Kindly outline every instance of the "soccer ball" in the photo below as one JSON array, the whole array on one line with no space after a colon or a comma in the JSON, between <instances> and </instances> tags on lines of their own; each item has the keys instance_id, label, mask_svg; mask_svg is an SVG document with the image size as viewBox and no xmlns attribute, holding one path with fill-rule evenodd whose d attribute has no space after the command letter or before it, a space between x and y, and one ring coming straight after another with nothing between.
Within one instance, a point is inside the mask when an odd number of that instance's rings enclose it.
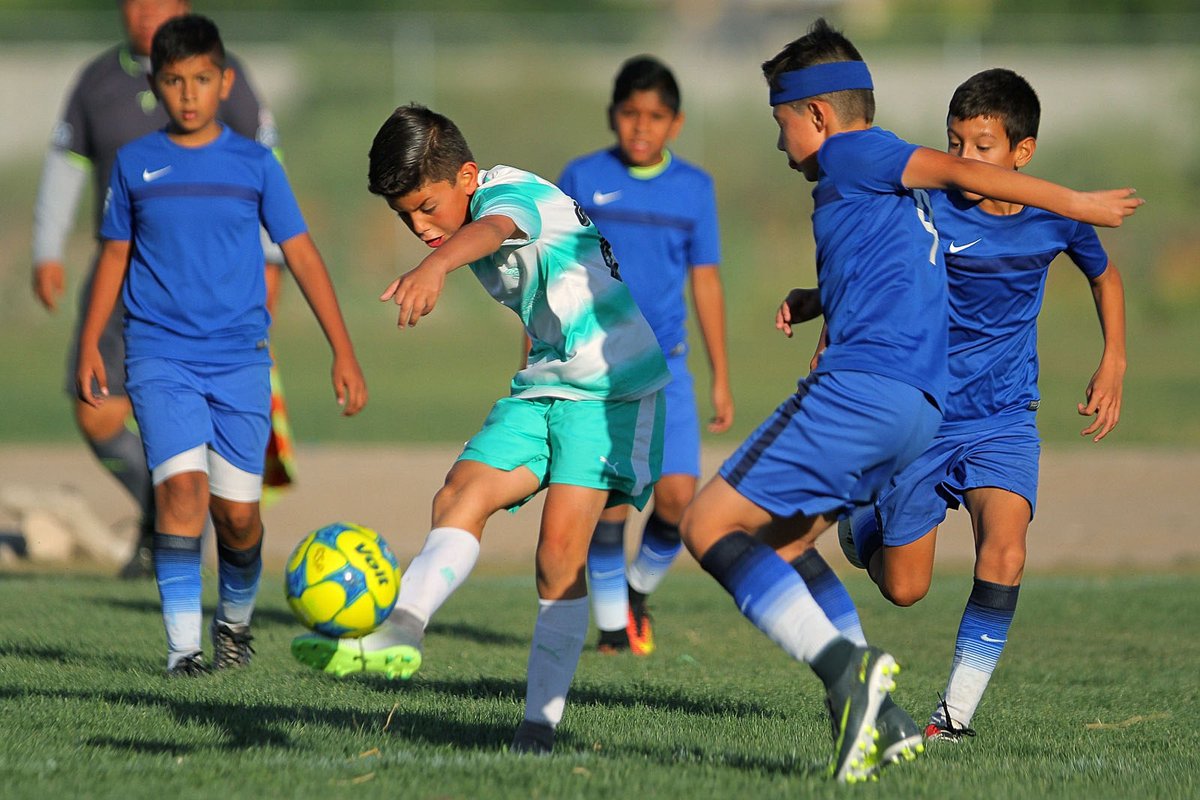
<instances>
[{"instance_id":1,"label":"soccer ball","mask_svg":"<svg viewBox=\"0 0 1200 800\"><path fill-rule=\"evenodd\" d=\"M301 623L318 633L333 637L360 637L377 628L389 615L397 599L399 584L397 561L384 540L374 530L350 523L334 523L312 532L299 543L286 562L285 589L288 604Z\"/></svg>"}]
</instances>

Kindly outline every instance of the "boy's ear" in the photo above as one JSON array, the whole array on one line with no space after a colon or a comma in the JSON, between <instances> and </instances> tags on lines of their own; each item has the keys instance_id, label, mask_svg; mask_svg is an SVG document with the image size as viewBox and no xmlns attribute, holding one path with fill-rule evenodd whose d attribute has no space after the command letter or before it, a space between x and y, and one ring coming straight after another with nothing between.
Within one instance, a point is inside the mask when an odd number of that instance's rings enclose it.
<instances>
[{"instance_id":1,"label":"boy's ear","mask_svg":"<svg viewBox=\"0 0 1200 800\"><path fill-rule=\"evenodd\" d=\"M1036 139L1033 137L1028 137L1018 142L1014 149L1015 157L1015 166L1018 170L1024 167L1031 161L1036 149Z\"/></svg>"},{"instance_id":2,"label":"boy's ear","mask_svg":"<svg viewBox=\"0 0 1200 800\"><path fill-rule=\"evenodd\" d=\"M808 113L811 123L818 132L823 132L829 127L831 120L832 107L827 102L809 99L803 108Z\"/></svg>"},{"instance_id":3,"label":"boy's ear","mask_svg":"<svg viewBox=\"0 0 1200 800\"><path fill-rule=\"evenodd\" d=\"M615 115L616 109L614 105L609 105L607 109L607 119L609 130L614 133L616 133Z\"/></svg>"},{"instance_id":4,"label":"boy's ear","mask_svg":"<svg viewBox=\"0 0 1200 800\"><path fill-rule=\"evenodd\" d=\"M677 138L683 126L685 119L685 113L681 110L675 113L675 116L668 133L667 140L670 141Z\"/></svg>"},{"instance_id":5,"label":"boy's ear","mask_svg":"<svg viewBox=\"0 0 1200 800\"><path fill-rule=\"evenodd\" d=\"M222 90L220 96L221 101L228 99L236 79L236 73L234 69L230 67L226 67L222 72Z\"/></svg>"},{"instance_id":6,"label":"boy's ear","mask_svg":"<svg viewBox=\"0 0 1200 800\"><path fill-rule=\"evenodd\" d=\"M477 163L472 161L467 161L459 168L456 179L457 183L464 188L467 195L472 195L478 187L478 177L479 168Z\"/></svg>"}]
</instances>

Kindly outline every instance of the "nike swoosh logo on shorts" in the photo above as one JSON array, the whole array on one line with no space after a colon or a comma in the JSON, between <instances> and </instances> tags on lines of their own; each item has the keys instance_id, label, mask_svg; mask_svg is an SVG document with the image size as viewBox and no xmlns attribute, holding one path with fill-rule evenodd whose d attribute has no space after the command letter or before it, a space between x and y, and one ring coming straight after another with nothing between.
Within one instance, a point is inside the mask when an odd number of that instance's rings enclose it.
<instances>
[{"instance_id":1,"label":"nike swoosh logo on shorts","mask_svg":"<svg viewBox=\"0 0 1200 800\"><path fill-rule=\"evenodd\" d=\"M152 171L144 169L142 175L144 182L151 182L168 173L172 168L171 166L168 166Z\"/></svg>"},{"instance_id":2,"label":"nike swoosh logo on shorts","mask_svg":"<svg viewBox=\"0 0 1200 800\"><path fill-rule=\"evenodd\" d=\"M982 239L977 239L973 241L962 245L956 245L955 243L951 242L949 246L949 251L951 254L955 254L967 249L979 243Z\"/></svg>"},{"instance_id":3,"label":"nike swoosh logo on shorts","mask_svg":"<svg viewBox=\"0 0 1200 800\"><path fill-rule=\"evenodd\" d=\"M622 194L621 190L612 191L607 193L597 190L593 192L592 200L595 205L601 206L606 205L618 199Z\"/></svg>"}]
</instances>

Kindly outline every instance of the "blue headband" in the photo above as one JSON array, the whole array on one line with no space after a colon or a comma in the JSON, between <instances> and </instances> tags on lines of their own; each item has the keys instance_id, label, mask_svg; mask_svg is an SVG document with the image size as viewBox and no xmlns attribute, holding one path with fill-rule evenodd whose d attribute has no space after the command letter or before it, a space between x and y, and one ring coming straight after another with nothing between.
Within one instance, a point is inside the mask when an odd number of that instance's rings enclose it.
<instances>
[{"instance_id":1,"label":"blue headband","mask_svg":"<svg viewBox=\"0 0 1200 800\"><path fill-rule=\"evenodd\" d=\"M772 106L843 90L862 89L873 90L873 84L868 68L863 61L839 61L819 64L802 69L786 72L776 76L774 83L780 88L771 90L769 102Z\"/></svg>"}]
</instances>

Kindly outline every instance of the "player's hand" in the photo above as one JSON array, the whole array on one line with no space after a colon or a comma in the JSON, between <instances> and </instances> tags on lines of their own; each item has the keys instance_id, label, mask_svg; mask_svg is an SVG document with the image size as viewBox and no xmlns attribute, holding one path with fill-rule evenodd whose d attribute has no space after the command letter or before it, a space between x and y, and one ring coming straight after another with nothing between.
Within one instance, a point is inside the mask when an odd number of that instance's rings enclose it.
<instances>
[{"instance_id":1,"label":"player's hand","mask_svg":"<svg viewBox=\"0 0 1200 800\"><path fill-rule=\"evenodd\" d=\"M46 309L52 312L56 311L58 302L65 292L65 270L61 262L49 261L35 265L32 278L34 294Z\"/></svg>"},{"instance_id":2,"label":"player's hand","mask_svg":"<svg viewBox=\"0 0 1200 800\"><path fill-rule=\"evenodd\" d=\"M1080 193L1081 210L1078 219L1089 224L1107 227L1119 227L1126 217L1130 216L1146 201L1135 196L1136 190L1128 188Z\"/></svg>"},{"instance_id":3,"label":"player's hand","mask_svg":"<svg viewBox=\"0 0 1200 800\"><path fill-rule=\"evenodd\" d=\"M106 369L97 347L80 348L79 363L76 378L77 397L82 401L95 408L102 406L109 393L107 382ZM92 387L98 387L98 391Z\"/></svg>"},{"instance_id":4,"label":"player's hand","mask_svg":"<svg viewBox=\"0 0 1200 800\"><path fill-rule=\"evenodd\" d=\"M354 416L366 405L368 398L366 382L357 359L352 355L348 357L335 358L331 373L333 385L338 404L342 407L342 416Z\"/></svg>"},{"instance_id":5,"label":"player's hand","mask_svg":"<svg viewBox=\"0 0 1200 800\"><path fill-rule=\"evenodd\" d=\"M400 328L415 326L420 318L432 312L443 288L445 280L445 272L425 261L412 270L392 282L380 297L381 301L393 300L400 309L397 323Z\"/></svg>"},{"instance_id":6,"label":"player's hand","mask_svg":"<svg viewBox=\"0 0 1200 800\"><path fill-rule=\"evenodd\" d=\"M707 430L711 433L723 433L730 428L734 420L734 406L733 397L727 381L715 381L711 390L711 399L713 410L713 414L707 426Z\"/></svg>"},{"instance_id":7,"label":"player's hand","mask_svg":"<svg viewBox=\"0 0 1200 800\"><path fill-rule=\"evenodd\" d=\"M1088 426L1080 432L1081 436L1094 435L1092 441L1097 443L1104 438L1115 428L1119 421L1122 399L1124 369L1102 363L1090 380L1085 391L1086 403L1077 403L1077 410L1080 415L1094 418Z\"/></svg>"},{"instance_id":8,"label":"player's hand","mask_svg":"<svg viewBox=\"0 0 1200 800\"><path fill-rule=\"evenodd\" d=\"M789 293L777 311L775 327L780 330L789 338L793 337L792 325L801 323L814 319L823 313L818 289L810 289L796 288Z\"/></svg>"}]
</instances>

